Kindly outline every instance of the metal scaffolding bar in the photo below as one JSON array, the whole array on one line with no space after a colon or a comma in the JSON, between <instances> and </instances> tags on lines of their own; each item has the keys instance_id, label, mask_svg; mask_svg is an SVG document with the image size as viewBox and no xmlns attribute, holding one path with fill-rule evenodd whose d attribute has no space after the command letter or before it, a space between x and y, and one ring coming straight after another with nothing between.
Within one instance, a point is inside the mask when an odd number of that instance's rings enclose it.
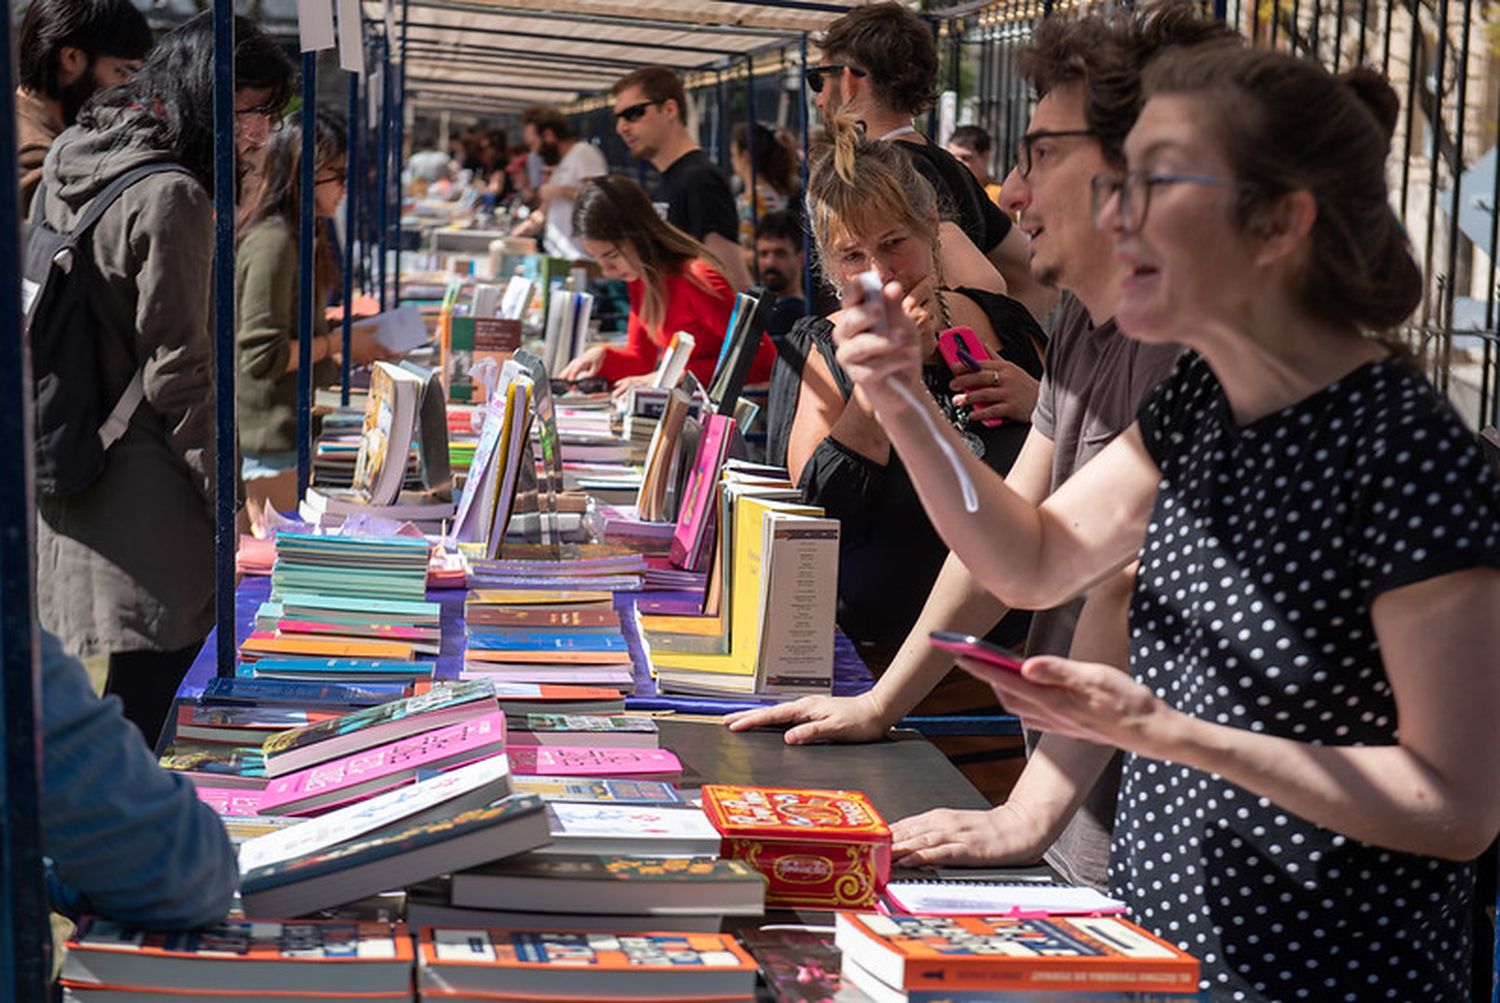
<instances>
[{"instance_id":1,"label":"metal scaffolding bar","mask_svg":"<svg viewBox=\"0 0 1500 1003\"><path fill-rule=\"evenodd\" d=\"M216 669L219 676L233 675L235 659L235 568L237 489L235 417L235 205L236 185L234 128L234 60L235 38L234 7L232 0L215 0L213 7L214 39L214 217L215 245L213 283L214 290L216 438Z\"/></svg>"}]
</instances>

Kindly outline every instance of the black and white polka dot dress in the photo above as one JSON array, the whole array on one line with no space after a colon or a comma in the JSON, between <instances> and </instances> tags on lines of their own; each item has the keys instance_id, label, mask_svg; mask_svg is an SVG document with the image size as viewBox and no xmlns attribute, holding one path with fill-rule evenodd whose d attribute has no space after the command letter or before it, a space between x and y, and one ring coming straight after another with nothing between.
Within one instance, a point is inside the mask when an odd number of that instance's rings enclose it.
<instances>
[{"instance_id":1,"label":"black and white polka dot dress","mask_svg":"<svg viewBox=\"0 0 1500 1003\"><path fill-rule=\"evenodd\" d=\"M1387 745L1396 742L1396 709L1370 619L1370 604L1382 591L1479 565L1500 566L1500 492L1470 432L1421 376L1389 361L1367 364L1296 405L1238 428L1218 382L1202 358L1190 353L1142 406L1139 428L1163 476L1143 546L1131 612L1131 656L1134 675L1173 707L1208 721L1316 744ZM1451 1001L1467 999L1473 865L1383 850L1322 829L1213 774L1130 755L1125 760L1111 860L1112 884L1139 922L1197 956L1214 999Z\"/></svg>"}]
</instances>

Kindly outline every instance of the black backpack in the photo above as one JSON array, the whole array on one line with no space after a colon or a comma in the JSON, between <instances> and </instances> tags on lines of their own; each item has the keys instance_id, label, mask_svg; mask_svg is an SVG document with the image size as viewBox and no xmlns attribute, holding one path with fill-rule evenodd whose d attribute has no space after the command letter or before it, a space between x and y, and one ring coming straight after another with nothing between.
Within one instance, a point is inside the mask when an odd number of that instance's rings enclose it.
<instances>
[{"instance_id":1,"label":"black backpack","mask_svg":"<svg viewBox=\"0 0 1500 1003\"><path fill-rule=\"evenodd\" d=\"M73 230L61 233L43 220L45 182L38 186L33 202L33 214L26 230L22 279L24 329L31 347L35 414L34 432L36 485L40 493L64 496L84 489L102 473L107 449L125 433L130 419L143 397L143 376L139 368L122 394L109 406L110 388L102 385L97 346L105 327L89 305L95 272L89 233L102 215L129 186L150 175L172 171L187 173L179 164L160 162L140 166L117 177L93 198ZM134 357L134 343L131 337L127 346Z\"/></svg>"}]
</instances>

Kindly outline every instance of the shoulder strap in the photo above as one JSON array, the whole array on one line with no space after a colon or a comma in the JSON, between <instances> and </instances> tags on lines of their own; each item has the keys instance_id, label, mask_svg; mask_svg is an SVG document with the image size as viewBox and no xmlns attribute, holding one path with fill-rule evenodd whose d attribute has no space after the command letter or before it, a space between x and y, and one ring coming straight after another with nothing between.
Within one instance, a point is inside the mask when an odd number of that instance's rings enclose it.
<instances>
[{"instance_id":1,"label":"shoulder strap","mask_svg":"<svg viewBox=\"0 0 1500 1003\"><path fill-rule=\"evenodd\" d=\"M136 167L118 176L91 200L78 222L71 232L74 237L81 236L92 228L103 214L120 196L130 186L150 175L169 172L189 173L183 166L171 162L154 162Z\"/></svg>"},{"instance_id":2,"label":"shoulder strap","mask_svg":"<svg viewBox=\"0 0 1500 1003\"><path fill-rule=\"evenodd\" d=\"M100 428L98 434L102 448L106 451L123 436L128 427L131 418L144 397L143 371L137 368L131 381Z\"/></svg>"}]
</instances>

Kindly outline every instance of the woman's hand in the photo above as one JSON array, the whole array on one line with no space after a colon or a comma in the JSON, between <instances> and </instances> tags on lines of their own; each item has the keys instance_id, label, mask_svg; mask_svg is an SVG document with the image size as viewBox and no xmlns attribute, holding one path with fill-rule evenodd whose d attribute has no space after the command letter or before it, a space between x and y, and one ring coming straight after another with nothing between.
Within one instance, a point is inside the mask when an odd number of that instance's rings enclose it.
<instances>
[{"instance_id":1,"label":"woman's hand","mask_svg":"<svg viewBox=\"0 0 1500 1003\"><path fill-rule=\"evenodd\" d=\"M956 393L952 401L956 407L970 406L970 421L975 422L995 418L1026 422L1030 421L1038 398L1039 382L1022 368L1004 358L979 360L980 370L954 376L948 387Z\"/></svg>"},{"instance_id":2,"label":"woman's hand","mask_svg":"<svg viewBox=\"0 0 1500 1003\"><path fill-rule=\"evenodd\" d=\"M596 376L602 367L606 351L605 346L595 346L586 350L566 365L558 375L560 379L571 381L579 381Z\"/></svg>"},{"instance_id":3,"label":"woman's hand","mask_svg":"<svg viewBox=\"0 0 1500 1003\"><path fill-rule=\"evenodd\" d=\"M920 388L920 373L923 360L931 351L930 339L925 339L901 304L907 295L900 284L893 281L885 286L880 306L867 308L862 304L858 283L851 283L845 294L845 308L838 315L833 327L833 338L838 347L837 358L852 380L863 389L877 407L890 399L892 384L901 383L913 389Z\"/></svg>"},{"instance_id":4,"label":"woman's hand","mask_svg":"<svg viewBox=\"0 0 1500 1003\"><path fill-rule=\"evenodd\" d=\"M929 343L934 343L941 327L942 313L937 297L937 288L935 278L930 274L913 286L901 302L902 310L912 322L921 336Z\"/></svg>"},{"instance_id":5,"label":"woman's hand","mask_svg":"<svg viewBox=\"0 0 1500 1003\"><path fill-rule=\"evenodd\" d=\"M635 386L649 386L654 382L655 376L654 372L627 377L616 380L611 390L611 396L616 399L624 397Z\"/></svg>"},{"instance_id":6,"label":"woman's hand","mask_svg":"<svg viewBox=\"0 0 1500 1003\"><path fill-rule=\"evenodd\" d=\"M1046 849L1044 830L1007 803L986 811L972 810L936 809L892 823L892 863L905 867L938 866L999 866L1033 864L1040 860Z\"/></svg>"},{"instance_id":7,"label":"woman's hand","mask_svg":"<svg viewBox=\"0 0 1500 1003\"><path fill-rule=\"evenodd\" d=\"M1172 759L1175 730L1183 716L1155 696L1149 689L1115 667L1048 656L1028 658L1019 672L961 656L958 665L989 684L1008 711L1020 717L1027 728L1120 748L1156 759Z\"/></svg>"},{"instance_id":8,"label":"woman's hand","mask_svg":"<svg viewBox=\"0 0 1500 1003\"><path fill-rule=\"evenodd\" d=\"M853 697L809 696L784 704L734 713L725 717L725 724L734 732L760 727L791 725L784 736L786 743L792 745L828 742L863 742L876 740L885 736L888 729L874 700L868 692Z\"/></svg>"}]
</instances>

